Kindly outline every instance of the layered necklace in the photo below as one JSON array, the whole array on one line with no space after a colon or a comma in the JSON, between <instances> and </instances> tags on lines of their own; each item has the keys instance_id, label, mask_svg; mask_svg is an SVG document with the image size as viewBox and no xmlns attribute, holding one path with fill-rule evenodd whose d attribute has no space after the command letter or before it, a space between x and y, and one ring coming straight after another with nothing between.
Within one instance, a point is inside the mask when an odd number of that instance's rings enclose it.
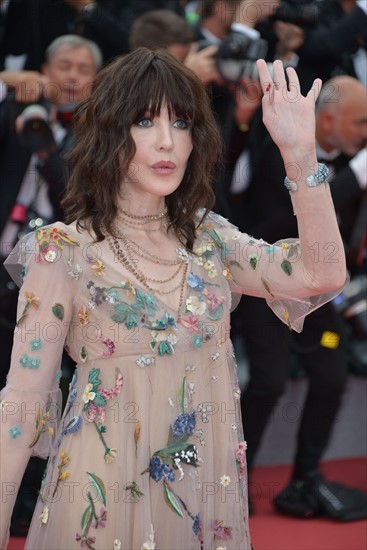
<instances>
[{"instance_id":1,"label":"layered necklace","mask_svg":"<svg viewBox=\"0 0 367 550\"><path fill-rule=\"evenodd\" d=\"M168 295L172 294L179 289L179 302L177 312L177 323L180 319L180 314L183 302L185 287L191 256L183 246L178 242L176 250L177 257L173 260L165 259L152 253L131 239L122 229L115 226L111 234L108 233L103 225L101 229L113 254L124 267L151 293L161 295ZM124 209L119 209L119 213L118 220L124 228L143 230L148 232L155 231L163 231L167 229L168 225L167 206L162 213L155 215L138 216L130 213ZM155 265L160 265L166 268L173 268L174 272L170 276L163 279L158 279L150 277L143 272L138 266L137 258L140 258ZM150 227L151 222L160 222L159 227L154 229ZM178 278L178 283L171 282Z\"/></svg>"}]
</instances>

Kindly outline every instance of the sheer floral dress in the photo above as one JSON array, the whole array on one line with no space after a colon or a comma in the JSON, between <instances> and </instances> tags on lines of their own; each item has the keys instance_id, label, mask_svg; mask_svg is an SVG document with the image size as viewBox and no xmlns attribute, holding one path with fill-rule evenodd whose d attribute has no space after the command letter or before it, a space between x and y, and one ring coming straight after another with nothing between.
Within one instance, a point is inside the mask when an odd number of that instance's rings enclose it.
<instances>
[{"instance_id":1,"label":"sheer floral dress","mask_svg":"<svg viewBox=\"0 0 367 550\"><path fill-rule=\"evenodd\" d=\"M21 286L12 362L7 384L1 395L2 482L6 484L6 522L10 522L10 512L26 463L31 455L50 456L26 545L27 549L68 550L81 548L182 550L219 548L249 550L251 546L248 528L245 444L243 438L239 404L240 394L233 351L229 336L232 291L264 296L276 314L291 327L300 330L304 316L330 298L328 294L309 299L301 294L298 275L300 249L298 241L270 245L241 233L224 219L211 213L198 231L193 253L185 258L189 265L182 310L177 323L177 313L139 285L113 256L105 241L96 244L87 232L77 232L74 225L55 224L25 237L6 261L7 268ZM60 361L64 345L77 364L67 403L60 421Z\"/></svg>"}]
</instances>

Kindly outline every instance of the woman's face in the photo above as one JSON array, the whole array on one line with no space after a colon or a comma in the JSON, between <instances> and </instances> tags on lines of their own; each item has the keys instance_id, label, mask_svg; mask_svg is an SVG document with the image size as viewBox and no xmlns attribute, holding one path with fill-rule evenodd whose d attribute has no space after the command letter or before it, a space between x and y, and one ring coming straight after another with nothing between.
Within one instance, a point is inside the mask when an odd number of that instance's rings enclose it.
<instances>
[{"instance_id":1,"label":"woman's face","mask_svg":"<svg viewBox=\"0 0 367 550\"><path fill-rule=\"evenodd\" d=\"M173 193L179 186L183 178L189 157L193 148L190 122L181 119L173 115L170 119L167 107L163 105L159 115L153 118L148 112L131 127L131 134L136 146L136 151L129 168L129 172L123 183L124 196L149 195L164 197Z\"/></svg>"}]
</instances>

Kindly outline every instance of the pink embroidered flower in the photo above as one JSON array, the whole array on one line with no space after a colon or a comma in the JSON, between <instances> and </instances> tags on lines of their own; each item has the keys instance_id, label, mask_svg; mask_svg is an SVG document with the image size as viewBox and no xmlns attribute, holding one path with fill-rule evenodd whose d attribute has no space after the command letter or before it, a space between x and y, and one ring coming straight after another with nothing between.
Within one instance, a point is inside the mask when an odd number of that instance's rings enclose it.
<instances>
[{"instance_id":1,"label":"pink embroidered flower","mask_svg":"<svg viewBox=\"0 0 367 550\"><path fill-rule=\"evenodd\" d=\"M101 394L106 400L111 399L117 397L120 393L122 387L123 379L123 375L118 371L116 375L116 379L114 388L110 389L105 389L101 390Z\"/></svg>"},{"instance_id":2,"label":"pink embroidered flower","mask_svg":"<svg viewBox=\"0 0 367 550\"><path fill-rule=\"evenodd\" d=\"M107 512L106 508L101 508L100 511L99 515L96 519L93 525L94 528L103 528L106 526L107 518Z\"/></svg>"},{"instance_id":3,"label":"pink embroidered flower","mask_svg":"<svg viewBox=\"0 0 367 550\"><path fill-rule=\"evenodd\" d=\"M181 316L181 323L184 327L188 329L189 334L192 335L197 334L200 330L199 325L199 321L196 315L192 315L188 316Z\"/></svg>"},{"instance_id":4,"label":"pink embroidered flower","mask_svg":"<svg viewBox=\"0 0 367 550\"><path fill-rule=\"evenodd\" d=\"M82 548L93 548L93 546L92 546L95 542L96 541L96 537L92 536L90 537L86 535L81 535L77 533L76 534L76 540L78 543L79 541Z\"/></svg>"},{"instance_id":5,"label":"pink embroidered flower","mask_svg":"<svg viewBox=\"0 0 367 550\"><path fill-rule=\"evenodd\" d=\"M206 296L208 306L211 311L214 311L227 299L223 296L218 297L213 293L205 288L202 292L203 295Z\"/></svg>"},{"instance_id":6,"label":"pink embroidered flower","mask_svg":"<svg viewBox=\"0 0 367 550\"><path fill-rule=\"evenodd\" d=\"M223 520L221 521L215 520L213 524L213 528L214 532L216 538L220 540L231 540L232 538L232 527L230 527L226 526Z\"/></svg>"},{"instance_id":7,"label":"pink embroidered flower","mask_svg":"<svg viewBox=\"0 0 367 550\"><path fill-rule=\"evenodd\" d=\"M106 346L106 348L104 352L103 350L102 357L107 358L111 356L115 351L115 346L114 342L110 339L101 335L100 338L101 342Z\"/></svg>"},{"instance_id":8,"label":"pink embroidered flower","mask_svg":"<svg viewBox=\"0 0 367 550\"><path fill-rule=\"evenodd\" d=\"M245 453L247 446L246 442L241 442L238 444L238 448L236 452L236 458L239 468L239 473L240 477L244 475L246 468L246 453Z\"/></svg>"}]
</instances>

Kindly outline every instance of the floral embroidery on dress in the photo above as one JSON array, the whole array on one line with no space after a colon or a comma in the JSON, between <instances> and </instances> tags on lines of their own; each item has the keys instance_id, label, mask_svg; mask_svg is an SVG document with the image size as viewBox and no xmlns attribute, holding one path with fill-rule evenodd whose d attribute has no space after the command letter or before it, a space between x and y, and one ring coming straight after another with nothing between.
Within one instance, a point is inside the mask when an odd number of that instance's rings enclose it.
<instances>
[{"instance_id":1,"label":"floral embroidery on dress","mask_svg":"<svg viewBox=\"0 0 367 550\"><path fill-rule=\"evenodd\" d=\"M89 536L89 532L92 527L95 529L106 527L107 518L106 499L106 491L105 486L101 478L95 474L90 472L87 472L89 482L88 486L91 486L94 491L95 495L94 497L88 489L87 494L87 498L89 503L82 516L81 523L81 534L76 533L76 541L80 542L81 548L86 547L94 550L94 544L96 541L96 536ZM99 500L103 505L98 515L96 509L96 500Z\"/></svg>"},{"instance_id":2,"label":"floral embroidery on dress","mask_svg":"<svg viewBox=\"0 0 367 550\"><path fill-rule=\"evenodd\" d=\"M101 335L100 338L99 338L104 345L106 349L102 352L102 357L107 358L112 356L115 351L116 346L115 346L114 342L110 339Z\"/></svg>"},{"instance_id":3,"label":"floral embroidery on dress","mask_svg":"<svg viewBox=\"0 0 367 550\"><path fill-rule=\"evenodd\" d=\"M215 537L216 538L220 540L231 540L232 538L232 527L227 526L223 520L219 521L215 519L213 526L214 533Z\"/></svg>"},{"instance_id":4,"label":"floral embroidery on dress","mask_svg":"<svg viewBox=\"0 0 367 550\"><path fill-rule=\"evenodd\" d=\"M89 314L85 306L81 306L78 312L78 316L80 325L84 326L88 324L89 320Z\"/></svg>"},{"instance_id":5,"label":"floral embroidery on dress","mask_svg":"<svg viewBox=\"0 0 367 550\"><path fill-rule=\"evenodd\" d=\"M65 245L74 246L79 246L79 242L68 234L66 231L59 227L54 226L49 228L44 228L36 230L36 236L38 243L39 253L39 257L47 262L52 263L58 259L58 249L62 251Z\"/></svg>"},{"instance_id":6,"label":"floral embroidery on dress","mask_svg":"<svg viewBox=\"0 0 367 550\"><path fill-rule=\"evenodd\" d=\"M40 300L39 298L35 296L34 292L29 292L25 291L26 300L27 300L22 313L21 317L17 320L16 325L17 326L24 321L27 316L28 316L30 307L32 307L36 309L38 309L40 304Z\"/></svg>"},{"instance_id":7,"label":"floral embroidery on dress","mask_svg":"<svg viewBox=\"0 0 367 550\"><path fill-rule=\"evenodd\" d=\"M92 259L88 259L88 260L92 265L92 269L96 275L100 276L104 276L105 274L105 266L102 261L98 258L94 258Z\"/></svg>"},{"instance_id":8,"label":"floral embroidery on dress","mask_svg":"<svg viewBox=\"0 0 367 550\"><path fill-rule=\"evenodd\" d=\"M129 492L129 497L133 500L138 500L144 496L144 494L140 489L137 483L134 481L135 482L125 484L124 489Z\"/></svg>"},{"instance_id":9,"label":"floral embroidery on dress","mask_svg":"<svg viewBox=\"0 0 367 550\"><path fill-rule=\"evenodd\" d=\"M50 413L47 411L43 413L41 418L41 408L42 407L38 406L36 412L36 429L34 437L32 441L28 447L30 448L34 447L40 438L42 434L47 433L51 436L55 435L54 434L54 428L48 425L51 420Z\"/></svg>"},{"instance_id":10,"label":"floral embroidery on dress","mask_svg":"<svg viewBox=\"0 0 367 550\"><path fill-rule=\"evenodd\" d=\"M53 305L51 309L54 316L58 319L62 321L64 318L64 314L65 312L63 304L57 303Z\"/></svg>"},{"instance_id":11,"label":"floral embroidery on dress","mask_svg":"<svg viewBox=\"0 0 367 550\"><path fill-rule=\"evenodd\" d=\"M175 319L170 315L166 313L160 320L156 320L144 325L150 332L152 338L148 345L153 352L157 351L160 356L165 354L172 355L174 352L174 347L178 341L177 337L173 332L177 330L177 325Z\"/></svg>"},{"instance_id":12,"label":"floral embroidery on dress","mask_svg":"<svg viewBox=\"0 0 367 550\"><path fill-rule=\"evenodd\" d=\"M20 427L19 424L15 424L15 425L10 428L9 428L8 432L11 438L14 439L15 439L21 435L22 435L22 432Z\"/></svg>"},{"instance_id":13,"label":"floral embroidery on dress","mask_svg":"<svg viewBox=\"0 0 367 550\"><path fill-rule=\"evenodd\" d=\"M70 471L66 470L64 470L66 466L68 466L70 462L70 458L66 452L65 451L61 451L60 455L59 455L61 460L58 465L58 473L55 487L53 493L53 497L56 495L60 482L69 479L70 475L71 475Z\"/></svg>"},{"instance_id":14,"label":"floral embroidery on dress","mask_svg":"<svg viewBox=\"0 0 367 550\"><path fill-rule=\"evenodd\" d=\"M31 369L39 369L40 365L40 359L38 358L31 357L26 354L23 354L20 359L19 362L22 367L25 368L27 367Z\"/></svg>"},{"instance_id":15,"label":"floral embroidery on dress","mask_svg":"<svg viewBox=\"0 0 367 550\"><path fill-rule=\"evenodd\" d=\"M32 351L36 351L42 349L43 345L42 340L40 339L35 339L30 341L30 350Z\"/></svg>"},{"instance_id":16,"label":"floral embroidery on dress","mask_svg":"<svg viewBox=\"0 0 367 550\"><path fill-rule=\"evenodd\" d=\"M116 369L116 379L115 386L111 389L105 389L99 390L99 386L101 385L101 381L99 378L100 372L100 368L94 368L89 372L88 379L88 383L86 386L82 397L84 404L83 410L87 412L87 421L94 425L105 450L104 455L104 459L107 464L113 461L117 454L117 449L108 447L103 435L106 431L106 428L104 424L105 418L105 409L107 404L107 400L117 397L121 392L123 377L119 369Z\"/></svg>"},{"instance_id":17,"label":"floral embroidery on dress","mask_svg":"<svg viewBox=\"0 0 367 550\"><path fill-rule=\"evenodd\" d=\"M178 397L178 401L182 412L178 415L170 426L168 438L166 447L155 452L150 460L149 467L143 473L149 472L150 477L158 483L162 480L164 499L169 508L179 516L184 518L184 512L194 521L193 528L200 541L201 533L199 516L191 513L187 505L175 491L171 484L176 478L174 470L178 470L180 474L178 481L182 480L184 476L184 472L183 465L198 467L200 462L197 447L187 440L194 435L196 425L196 415L195 411L185 412L185 404L186 378L184 378Z\"/></svg>"}]
</instances>

